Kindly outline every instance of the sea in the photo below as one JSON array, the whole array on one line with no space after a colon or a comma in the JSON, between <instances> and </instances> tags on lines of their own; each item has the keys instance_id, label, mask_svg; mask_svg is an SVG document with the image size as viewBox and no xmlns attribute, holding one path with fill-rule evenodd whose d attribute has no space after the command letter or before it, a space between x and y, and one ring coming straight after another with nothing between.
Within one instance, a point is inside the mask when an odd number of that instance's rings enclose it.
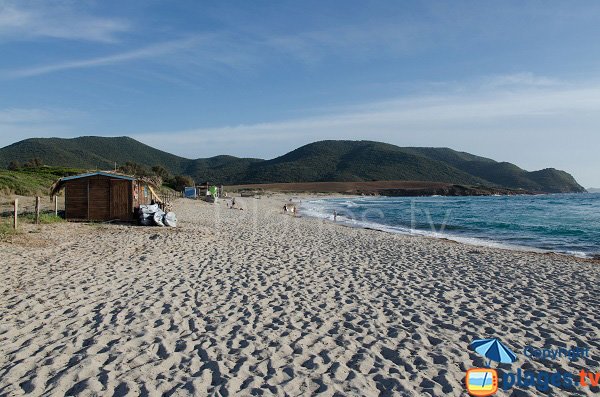
<instances>
[{"instance_id":1,"label":"sea","mask_svg":"<svg viewBox=\"0 0 600 397\"><path fill-rule=\"evenodd\" d=\"M600 258L600 193L582 193L578 194L564 194L464 197L433 196L429 197L380 197L364 196L307 200L300 203L300 215L333 220L333 212L337 213L337 222L350 226L375 229L390 232L443 238L469 244L541 252L551 252L589 258Z\"/></svg>"}]
</instances>

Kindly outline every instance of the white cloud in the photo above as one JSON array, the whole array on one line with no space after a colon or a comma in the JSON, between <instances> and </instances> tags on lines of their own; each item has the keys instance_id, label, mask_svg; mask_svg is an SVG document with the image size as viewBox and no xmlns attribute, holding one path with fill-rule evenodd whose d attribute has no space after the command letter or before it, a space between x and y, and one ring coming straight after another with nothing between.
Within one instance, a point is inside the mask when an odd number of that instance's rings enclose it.
<instances>
[{"instance_id":1,"label":"white cloud","mask_svg":"<svg viewBox=\"0 0 600 397\"><path fill-rule=\"evenodd\" d=\"M418 96L365 104L327 115L277 122L267 122L254 124L135 134L134 138L167 151L175 152L190 157L202 157L225 153L243 156L271 158L284 153L300 145L323 139L363 139L384 141L402 146L444 146L515 163L527 169L538 169L552 166L573 172L586 183L593 184L594 174L588 166L579 166L584 158L597 158L596 148L600 146L600 136L596 133L600 122L600 84L581 86L562 84L540 87L524 85L521 89L492 89L481 83L475 87L465 87L460 93L446 93L435 96Z\"/></svg>"},{"instance_id":2,"label":"white cloud","mask_svg":"<svg viewBox=\"0 0 600 397\"><path fill-rule=\"evenodd\" d=\"M130 23L124 19L93 16L72 7L72 3L67 3L59 1L26 1L0 0L0 40L19 40L43 37L61 39L80 40L100 42L116 42L118 35L131 29Z\"/></svg>"},{"instance_id":3,"label":"white cloud","mask_svg":"<svg viewBox=\"0 0 600 397\"><path fill-rule=\"evenodd\" d=\"M69 61L45 65L30 67L16 70L0 71L0 77L5 79L29 77L67 70L87 68L117 64L130 61L155 58L167 54L189 47L200 41L200 38L194 37L164 42L133 50L105 56L86 59Z\"/></svg>"},{"instance_id":4,"label":"white cloud","mask_svg":"<svg viewBox=\"0 0 600 397\"><path fill-rule=\"evenodd\" d=\"M482 84L488 88L500 88L515 87L519 88L528 87L546 87L559 85L562 83L555 79L543 76L539 76L529 72L520 72L511 74L490 76L486 78L482 79Z\"/></svg>"},{"instance_id":5,"label":"white cloud","mask_svg":"<svg viewBox=\"0 0 600 397\"><path fill-rule=\"evenodd\" d=\"M215 71L224 66L239 69L267 63L274 56L281 56L308 64L313 64L327 57L337 57L364 58L381 53L391 53L411 51L418 43L421 47L427 36L422 28L407 24L406 25L358 26L347 26L333 27L322 30L308 30L303 32L278 34L271 32L238 32L216 31L150 45L140 48L119 53L83 59L77 59L36 66L28 66L20 69L0 71L0 78L9 79L42 75L65 70L98 67L123 63L134 60L155 59L176 69L185 69L188 76L198 72L198 68ZM21 20L26 18L16 14L5 19L12 20L14 26L22 24ZM2 31L2 20L0 16L0 38ZM160 57L166 54L171 57Z\"/></svg>"},{"instance_id":6,"label":"white cloud","mask_svg":"<svg viewBox=\"0 0 600 397\"><path fill-rule=\"evenodd\" d=\"M250 137L274 140L287 140L295 138L328 136L332 137L380 135L386 133L397 133L410 127L411 131L430 130L437 128L451 128L492 122L498 125L519 118L542 121L548 118L562 117L571 118L584 115L600 119L594 113L600 110L600 85L591 87L571 87L554 90L522 90L518 92L501 91L455 94L421 97L403 98L354 106L348 111L322 116L278 122L267 122L249 125L240 125L209 129L194 129L185 131L152 133L143 136L147 138L156 135L168 135L171 141L192 142L201 142L219 140L228 141L233 138L243 141Z\"/></svg>"}]
</instances>

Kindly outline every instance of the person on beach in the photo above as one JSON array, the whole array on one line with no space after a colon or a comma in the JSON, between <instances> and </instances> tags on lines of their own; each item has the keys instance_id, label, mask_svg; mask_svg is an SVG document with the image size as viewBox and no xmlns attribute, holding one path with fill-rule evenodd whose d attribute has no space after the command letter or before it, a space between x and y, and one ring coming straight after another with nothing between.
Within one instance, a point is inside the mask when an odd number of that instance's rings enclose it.
<instances>
[{"instance_id":1,"label":"person on beach","mask_svg":"<svg viewBox=\"0 0 600 397\"><path fill-rule=\"evenodd\" d=\"M333 219L335 223L337 220L337 211L334 210L333 213Z\"/></svg>"}]
</instances>

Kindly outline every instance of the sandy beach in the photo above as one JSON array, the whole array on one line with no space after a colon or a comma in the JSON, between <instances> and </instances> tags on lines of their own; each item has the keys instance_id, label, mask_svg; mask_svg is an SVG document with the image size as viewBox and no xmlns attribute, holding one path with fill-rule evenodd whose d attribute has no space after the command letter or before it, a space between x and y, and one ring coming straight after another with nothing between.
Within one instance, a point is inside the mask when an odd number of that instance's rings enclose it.
<instances>
[{"instance_id":1,"label":"sandy beach","mask_svg":"<svg viewBox=\"0 0 600 397\"><path fill-rule=\"evenodd\" d=\"M181 198L173 207L180 221L177 229L112 225L64 224L47 225L0 244L0 396L36 395L124 395L273 396L465 396L465 370L486 364L483 357L468 348L473 339L498 337L518 355L519 361L512 366L553 372L558 370L576 374L582 369L600 370L600 268L597 263L564 256L510 251L346 227L314 219L284 215L281 209L288 197L281 195L271 197L235 199L244 210L227 209L224 201L216 205ZM578 360L531 360L521 353L525 345L544 347L587 346L591 356ZM598 395L598 386L567 392L552 387L545 395ZM533 396L545 393L517 387L497 395ZM498 367L510 371L510 364Z\"/></svg>"}]
</instances>

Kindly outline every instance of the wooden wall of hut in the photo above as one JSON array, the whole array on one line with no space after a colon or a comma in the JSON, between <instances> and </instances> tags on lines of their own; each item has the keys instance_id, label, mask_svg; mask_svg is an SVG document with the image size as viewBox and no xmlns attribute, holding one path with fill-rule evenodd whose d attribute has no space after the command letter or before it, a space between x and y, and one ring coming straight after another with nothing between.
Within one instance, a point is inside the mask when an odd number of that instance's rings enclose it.
<instances>
[{"instance_id":1,"label":"wooden wall of hut","mask_svg":"<svg viewBox=\"0 0 600 397\"><path fill-rule=\"evenodd\" d=\"M67 219L88 219L88 179L76 179L65 183L65 215Z\"/></svg>"},{"instance_id":2,"label":"wooden wall of hut","mask_svg":"<svg viewBox=\"0 0 600 397\"><path fill-rule=\"evenodd\" d=\"M117 220L132 220L134 207L133 192L133 181L124 179L113 178L101 175L95 175L65 182L65 211L67 219L76 220L92 220L96 221Z\"/></svg>"}]
</instances>

